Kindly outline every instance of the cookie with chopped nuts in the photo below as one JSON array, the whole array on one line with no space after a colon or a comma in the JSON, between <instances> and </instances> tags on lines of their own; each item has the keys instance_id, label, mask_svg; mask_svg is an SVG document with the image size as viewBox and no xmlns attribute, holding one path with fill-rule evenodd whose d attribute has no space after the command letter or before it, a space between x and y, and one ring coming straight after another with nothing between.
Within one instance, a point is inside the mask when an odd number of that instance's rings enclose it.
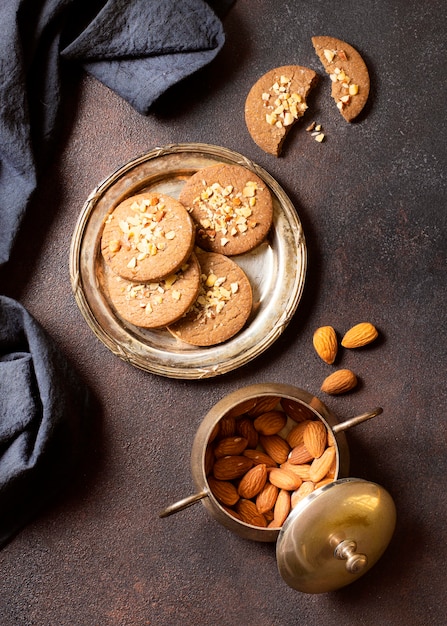
<instances>
[{"instance_id":1,"label":"cookie with chopped nuts","mask_svg":"<svg viewBox=\"0 0 447 626\"><path fill-rule=\"evenodd\" d=\"M349 44L336 38L325 36L312 37L314 48L332 82L332 90L331 94L341 114L347 122L351 122L358 116L363 109L368 99L370 88L369 72L365 63L358 51Z\"/></svg>"},{"instance_id":2,"label":"cookie with chopped nuts","mask_svg":"<svg viewBox=\"0 0 447 626\"><path fill-rule=\"evenodd\" d=\"M258 79L249 91L245 104L245 120L247 128L252 138L258 146L266 152L275 156L280 156L285 139L293 125L302 117L307 109L306 99L318 80L318 75L312 70L301 66L289 65L272 69Z\"/></svg>"},{"instance_id":3,"label":"cookie with chopped nuts","mask_svg":"<svg viewBox=\"0 0 447 626\"><path fill-rule=\"evenodd\" d=\"M142 193L128 198L121 202L106 219L101 240L101 249L104 260L116 274L126 279L140 282L147 281L155 281L177 271L190 256L194 246L195 230L189 214L181 203L167 195L156 193Z\"/></svg>"},{"instance_id":4,"label":"cookie with chopped nuts","mask_svg":"<svg viewBox=\"0 0 447 626\"><path fill-rule=\"evenodd\" d=\"M197 250L197 255L201 269L201 282L199 294L195 302L187 313L176 323L167 327L171 334L187 344L204 347L220 344L236 335L245 325L250 315L252 308L252 290L249 280L244 272L232 259L220 254Z\"/></svg>"},{"instance_id":5,"label":"cookie with chopped nuts","mask_svg":"<svg viewBox=\"0 0 447 626\"><path fill-rule=\"evenodd\" d=\"M196 226L196 244L206 250L230 256L241 254L252 250L264 240L270 229L273 217L273 206L271 193L266 184L255 174L243 166L226 164L217 164L201 169L191 176L181 191L179 200L188 210Z\"/></svg>"},{"instance_id":6,"label":"cookie with chopped nuts","mask_svg":"<svg viewBox=\"0 0 447 626\"><path fill-rule=\"evenodd\" d=\"M196 299L199 291L200 281L200 267L194 252L178 271L157 281L143 283L130 281L110 271L106 277L106 284L110 301L120 317L136 326L149 329L163 328L179 319L189 309Z\"/></svg>"}]
</instances>

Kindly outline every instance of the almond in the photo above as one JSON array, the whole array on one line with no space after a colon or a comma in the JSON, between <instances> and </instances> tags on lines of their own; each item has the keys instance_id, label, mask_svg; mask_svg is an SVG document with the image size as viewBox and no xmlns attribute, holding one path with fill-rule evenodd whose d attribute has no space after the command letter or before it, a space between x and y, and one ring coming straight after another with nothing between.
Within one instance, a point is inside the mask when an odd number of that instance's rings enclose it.
<instances>
[{"instance_id":1,"label":"almond","mask_svg":"<svg viewBox=\"0 0 447 626\"><path fill-rule=\"evenodd\" d=\"M300 477L304 481L309 480L310 470L310 464L307 463L303 464L293 464L288 461L284 462L286 463L281 464L281 468L289 471L295 474Z\"/></svg>"},{"instance_id":2,"label":"almond","mask_svg":"<svg viewBox=\"0 0 447 626\"><path fill-rule=\"evenodd\" d=\"M296 490L302 483L302 479L297 475L285 469L279 468L273 468L269 473L269 481L280 489L284 489L292 491Z\"/></svg>"},{"instance_id":3,"label":"almond","mask_svg":"<svg viewBox=\"0 0 447 626\"><path fill-rule=\"evenodd\" d=\"M253 462L248 457L235 455L233 456L227 456L217 459L213 468L213 474L216 479L221 480L233 480L242 476L253 466Z\"/></svg>"},{"instance_id":4,"label":"almond","mask_svg":"<svg viewBox=\"0 0 447 626\"><path fill-rule=\"evenodd\" d=\"M204 463L205 475L208 476L211 472L212 471L215 459L214 456L214 451L212 446L211 445L207 445L205 452L204 459Z\"/></svg>"},{"instance_id":5,"label":"almond","mask_svg":"<svg viewBox=\"0 0 447 626\"><path fill-rule=\"evenodd\" d=\"M304 443L293 448L289 454L287 460L290 464L299 465L304 464L310 461L314 458L307 449Z\"/></svg>"},{"instance_id":6,"label":"almond","mask_svg":"<svg viewBox=\"0 0 447 626\"><path fill-rule=\"evenodd\" d=\"M327 363L330 364L334 363L337 354L338 346L336 332L332 326L321 326L313 333L313 343L315 350L320 358Z\"/></svg>"},{"instance_id":7,"label":"almond","mask_svg":"<svg viewBox=\"0 0 447 626\"><path fill-rule=\"evenodd\" d=\"M357 377L350 369L340 369L327 377L323 382L321 386L321 391L331 395L336 395L348 392L354 388L357 384Z\"/></svg>"},{"instance_id":8,"label":"almond","mask_svg":"<svg viewBox=\"0 0 447 626\"><path fill-rule=\"evenodd\" d=\"M227 415L220 420L219 424L220 432L219 434L220 438L225 438L230 436L234 436L236 433L236 421L234 417Z\"/></svg>"},{"instance_id":9,"label":"almond","mask_svg":"<svg viewBox=\"0 0 447 626\"><path fill-rule=\"evenodd\" d=\"M227 481L218 480L211 476L208 479L208 483L211 491L218 501L224 505L229 506L234 506L239 499L239 495L237 489L231 482Z\"/></svg>"},{"instance_id":10,"label":"almond","mask_svg":"<svg viewBox=\"0 0 447 626\"><path fill-rule=\"evenodd\" d=\"M238 489L239 496L246 499L253 499L263 488L267 479L267 469L265 464L259 464L251 468L242 478L239 484Z\"/></svg>"},{"instance_id":11,"label":"almond","mask_svg":"<svg viewBox=\"0 0 447 626\"><path fill-rule=\"evenodd\" d=\"M286 398L282 398L280 403L283 409L288 416L295 421L299 423L305 420L313 419L314 415L310 409L296 401Z\"/></svg>"},{"instance_id":12,"label":"almond","mask_svg":"<svg viewBox=\"0 0 447 626\"><path fill-rule=\"evenodd\" d=\"M222 439L215 445L214 452L216 458L218 458L229 455L240 455L246 448L248 444L248 440L242 437L238 436L233 436Z\"/></svg>"},{"instance_id":13,"label":"almond","mask_svg":"<svg viewBox=\"0 0 447 626\"><path fill-rule=\"evenodd\" d=\"M303 443L303 437L304 431L309 423L311 423L310 420L306 420L297 424L290 430L286 438L287 441L292 448L293 448Z\"/></svg>"},{"instance_id":14,"label":"almond","mask_svg":"<svg viewBox=\"0 0 447 626\"><path fill-rule=\"evenodd\" d=\"M247 413L256 406L256 398L252 399L246 400L237 405L228 411L228 413L224 416L227 418L233 418L241 416Z\"/></svg>"},{"instance_id":15,"label":"almond","mask_svg":"<svg viewBox=\"0 0 447 626\"><path fill-rule=\"evenodd\" d=\"M271 483L267 481L263 488L257 496L256 499L256 506L259 513L265 514L273 509L275 505L279 490L279 488Z\"/></svg>"},{"instance_id":16,"label":"almond","mask_svg":"<svg viewBox=\"0 0 447 626\"><path fill-rule=\"evenodd\" d=\"M247 417L243 417L237 421L236 428L239 435L247 439L249 448L256 448L258 443L259 435L255 428L251 419Z\"/></svg>"},{"instance_id":17,"label":"almond","mask_svg":"<svg viewBox=\"0 0 447 626\"><path fill-rule=\"evenodd\" d=\"M278 494L278 495L274 509L274 516L273 521L279 528L283 525L289 514L291 509L291 497L289 491L284 489L281 489Z\"/></svg>"},{"instance_id":18,"label":"almond","mask_svg":"<svg viewBox=\"0 0 447 626\"><path fill-rule=\"evenodd\" d=\"M278 465L275 460L274 460L264 452L259 450L245 449L243 455L252 460L253 464L264 464L268 467L275 467Z\"/></svg>"},{"instance_id":19,"label":"almond","mask_svg":"<svg viewBox=\"0 0 447 626\"><path fill-rule=\"evenodd\" d=\"M257 416L269 411L273 410L279 402L280 398L275 396L265 396L257 399L255 407L248 411L249 415L253 416Z\"/></svg>"},{"instance_id":20,"label":"almond","mask_svg":"<svg viewBox=\"0 0 447 626\"><path fill-rule=\"evenodd\" d=\"M291 494L291 503L292 509L303 499L313 492L315 488L314 483L310 481L306 481L302 483L300 487Z\"/></svg>"},{"instance_id":21,"label":"almond","mask_svg":"<svg viewBox=\"0 0 447 626\"><path fill-rule=\"evenodd\" d=\"M341 343L344 348L357 348L365 346L375 340L378 336L378 332L374 325L367 322L363 322L354 326L345 333Z\"/></svg>"},{"instance_id":22,"label":"almond","mask_svg":"<svg viewBox=\"0 0 447 626\"><path fill-rule=\"evenodd\" d=\"M279 433L283 429L287 422L287 417L285 413L277 410L273 410L256 417L253 423L254 427L259 434L264 435L273 435Z\"/></svg>"},{"instance_id":23,"label":"almond","mask_svg":"<svg viewBox=\"0 0 447 626\"><path fill-rule=\"evenodd\" d=\"M266 452L276 463L280 464L286 461L290 450L290 446L283 438L276 434L277 435L260 436L260 443Z\"/></svg>"},{"instance_id":24,"label":"almond","mask_svg":"<svg viewBox=\"0 0 447 626\"><path fill-rule=\"evenodd\" d=\"M325 477L332 465L336 456L335 449L333 446L327 448L323 454L318 458L314 459L311 465L310 472L310 479L313 483L317 483Z\"/></svg>"},{"instance_id":25,"label":"almond","mask_svg":"<svg viewBox=\"0 0 447 626\"><path fill-rule=\"evenodd\" d=\"M326 448L327 440L327 431L325 426L322 422L312 421L307 424L303 434L303 443L311 455L316 458L321 456Z\"/></svg>"},{"instance_id":26,"label":"almond","mask_svg":"<svg viewBox=\"0 0 447 626\"><path fill-rule=\"evenodd\" d=\"M334 480L333 478L329 477L323 479L317 483L315 485L315 489L317 489L328 484L333 482Z\"/></svg>"},{"instance_id":27,"label":"almond","mask_svg":"<svg viewBox=\"0 0 447 626\"><path fill-rule=\"evenodd\" d=\"M266 527L267 523L265 517L257 511L256 505L253 501L245 499L240 499L236 506L236 511L239 515L242 521L248 524L262 527Z\"/></svg>"}]
</instances>

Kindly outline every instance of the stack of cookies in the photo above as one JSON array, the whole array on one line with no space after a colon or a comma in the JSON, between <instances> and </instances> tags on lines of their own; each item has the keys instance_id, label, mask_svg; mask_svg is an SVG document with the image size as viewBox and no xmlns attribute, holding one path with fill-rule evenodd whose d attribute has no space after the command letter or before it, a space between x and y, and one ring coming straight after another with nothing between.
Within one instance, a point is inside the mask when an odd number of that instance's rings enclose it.
<instances>
[{"instance_id":1,"label":"stack of cookies","mask_svg":"<svg viewBox=\"0 0 447 626\"><path fill-rule=\"evenodd\" d=\"M271 194L264 182L249 170L239 165L217 164L200 170L187 181L178 200L159 192L141 193L123 200L106 218L101 241L101 251L107 267L105 283L109 298L118 315L124 320L136 326L148 329L165 329L180 340L194 346L209 346L221 343L231 338L244 327L251 313L253 300L249 279L238 264L230 258L251 251L265 239L272 225L273 211Z\"/></svg>"}]
</instances>

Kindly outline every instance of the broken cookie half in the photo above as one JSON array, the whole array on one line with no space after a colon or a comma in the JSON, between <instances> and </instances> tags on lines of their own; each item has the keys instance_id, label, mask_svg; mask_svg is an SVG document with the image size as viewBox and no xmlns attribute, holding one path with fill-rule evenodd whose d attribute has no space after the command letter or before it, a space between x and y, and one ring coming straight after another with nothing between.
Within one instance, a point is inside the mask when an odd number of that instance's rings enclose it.
<instances>
[{"instance_id":1,"label":"broken cookie half","mask_svg":"<svg viewBox=\"0 0 447 626\"><path fill-rule=\"evenodd\" d=\"M358 51L349 44L336 38L325 36L319 36L311 38L314 48L332 82L332 96L342 116L349 122L353 121L363 109L368 98L370 87L370 80L367 66Z\"/></svg>"},{"instance_id":2,"label":"broken cookie half","mask_svg":"<svg viewBox=\"0 0 447 626\"><path fill-rule=\"evenodd\" d=\"M317 83L318 77L314 71L305 67L293 65L288 65L273 69L262 76L253 86L248 94L245 105L245 119L248 130L255 143L266 152L279 157L285 139L295 122L303 116L307 108L306 98L311 90Z\"/></svg>"}]
</instances>

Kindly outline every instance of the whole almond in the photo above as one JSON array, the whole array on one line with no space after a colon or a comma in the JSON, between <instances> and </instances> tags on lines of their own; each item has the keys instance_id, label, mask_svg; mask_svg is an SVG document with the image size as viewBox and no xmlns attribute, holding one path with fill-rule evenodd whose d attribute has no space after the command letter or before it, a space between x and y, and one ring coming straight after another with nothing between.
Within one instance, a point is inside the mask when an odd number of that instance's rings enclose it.
<instances>
[{"instance_id":1,"label":"whole almond","mask_svg":"<svg viewBox=\"0 0 447 626\"><path fill-rule=\"evenodd\" d=\"M301 484L301 486L291 494L291 507L293 508L303 499L313 492L315 488L314 483L310 481L306 481Z\"/></svg>"},{"instance_id":2,"label":"whole almond","mask_svg":"<svg viewBox=\"0 0 447 626\"><path fill-rule=\"evenodd\" d=\"M289 432L286 437L286 439L290 446L293 448L303 443L303 434L307 424L311 423L311 420L304 420L293 427Z\"/></svg>"},{"instance_id":3,"label":"whole almond","mask_svg":"<svg viewBox=\"0 0 447 626\"><path fill-rule=\"evenodd\" d=\"M278 487L267 481L263 488L257 496L256 499L256 506L259 513L265 514L273 509L278 495L279 489Z\"/></svg>"},{"instance_id":4,"label":"whole almond","mask_svg":"<svg viewBox=\"0 0 447 626\"><path fill-rule=\"evenodd\" d=\"M273 435L279 433L283 429L287 422L287 417L284 412L277 410L271 410L273 411L266 412L255 418L253 425L257 432L262 435Z\"/></svg>"},{"instance_id":5,"label":"whole almond","mask_svg":"<svg viewBox=\"0 0 447 626\"><path fill-rule=\"evenodd\" d=\"M285 469L279 468L272 468L269 473L269 481L280 489L285 489L291 491L298 489L302 482L302 479L297 475Z\"/></svg>"},{"instance_id":6,"label":"whole almond","mask_svg":"<svg viewBox=\"0 0 447 626\"><path fill-rule=\"evenodd\" d=\"M267 479L267 469L265 464L260 464L253 467L242 477L237 490L240 497L247 499L253 499L263 488Z\"/></svg>"},{"instance_id":7,"label":"whole almond","mask_svg":"<svg viewBox=\"0 0 447 626\"><path fill-rule=\"evenodd\" d=\"M283 525L289 514L291 509L291 497L289 491L285 489L281 489L278 494L278 495L274 509L274 516L273 520L275 524L279 527Z\"/></svg>"},{"instance_id":8,"label":"whole almond","mask_svg":"<svg viewBox=\"0 0 447 626\"><path fill-rule=\"evenodd\" d=\"M236 510L240 517L243 522L253 525L262 527L266 527L267 523L265 517L257 511L256 505L253 501L246 499L240 499L236 506Z\"/></svg>"},{"instance_id":9,"label":"whole almond","mask_svg":"<svg viewBox=\"0 0 447 626\"><path fill-rule=\"evenodd\" d=\"M243 453L243 455L250 459L255 464L264 464L268 467L275 467L278 465L275 460L274 460L268 455L264 451L249 449L247 448Z\"/></svg>"},{"instance_id":10,"label":"whole almond","mask_svg":"<svg viewBox=\"0 0 447 626\"><path fill-rule=\"evenodd\" d=\"M336 371L325 379L321 386L321 391L331 395L336 395L348 392L356 386L358 381L356 376L350 369L341 369Z\"/></svg>"},{"instance_id":11,"label":"whole almond","mask_svg":"<svg viewBox=\"0 0 447 626\"><path fill-rule=\"evenodd\" d=\"M239 435L247 439L248 443L247 447L252 449L256 448L259 439L259 435L255 428L253 424L253 420L247 417L243 417L237 421L236 428Z\"/></svg>"},{"instance_id":12,"label":"whole almond","mask_svg":"<svg viewBox=\"0 0 447 626\"><path fill-rule=\"evenodd\" d=\"M307 449L303 442L291 450L288 456L287 461L292 464L299 465L307 463L314 458Z\"/></svg>"},{"instance_id":13,"label":"whole almond","mask_svg":"<svg viewBox=\"0 0 447 626\"><path fill-rule=\"evenodd\" d=\"M219 437L224 438L236 435L236 421L235 417L227 414L220 420L219 425Z\"/></svg>"},{"instance_id":14,"label":"whole almond","mask_svg":"<svg viewBox=\"0 0 447 626\"><path fill-rule=\"evenodd\" d=\"M311 465L310 472L310 479L313 483L317 483L325 477L332 465L336 456L335 448L332 446L327 448L322 455L318 458L314 459Z\"/></svg>"},{"instance_id":15,"label":"whole almond","mask_svg":"<svg viewBox=\"0 0 447 626\"><path fill-rule=\"evenodd\" d=\"M328 484L333 482L335 478L329 477L321 480L315 484L315 489L317 489Z\"/></svg>"},{"instance_id":16,"label":"whole almond","mask_svg":"<svg viewBox=\"0 0 447 626\"><path fill-rule=\"evenodd\" d=\"M248 411L248 414L252 416L257 416L269 411L273 410L279 402L280 398L275 396L265 396L258 398L254 407Z\"/></svg>"},{"instance_id":17,"label":"whole almond","mask_svg":"<svg viewBox=\"0 0 447 626\"><path fill-rule=\"evenodd\" d=\"M286 461L290 451L290 447L286 440L284 440L281 436L277 435L261 435L259 440L261 445L265 451L276 463L280 464Z\"/></svg>"},{"instance_id":18,"label":"whole almond","mask_svg":"<svg viewBox=\"0 0 447 626\"><path fill-rule=\"evenodd\" d=\"M285 469L295 474L300 477L304 481L309 480L310 470L310 463L300 464L293 464L288 461L280 465L281 469Z\"/></svg>"},{"instance_id":19,"label":"whole almond","mask_svg":"<svg viewBox=\"0 0 447 626\"><path fill-rule=\"evenodd\" d=\"M334 363L337 354L338 346L336 332L332 326L321 326L313 333L313 343L315 350L320 358L327 363L330 364Z\"/></svg>"},{"instance_id":20,"label":"whole almond","mask_svg":"<svg viewBox=\"0 0 447 626\"><path fill-rule=\"evenodd\" d=\"M357 348L365 346L375 340L378 336L378 332L374 325L368 322L363 322L354 326L346 332L342 340L341 345L346 348Z\"/></svg>"},{"instance_id":21,"label":"whole almond","mask_svg":"<svg viewBox=\"0 0 447 626\"><path fill-rule=\"evenodd\" d=\"M253 461L244 456L231 455L229 456L222 457L216 460L213 467L213 474L216 479L221 480L232 480L242 477L253 465Z\"/></svg>"},{"instance_id":22,"label":"whole almond","mask_svg":"<svg viewBox=\"0 0 447 626\"><path fill-rule=\"evenodd\" d=\"M307 420L312 419L314 415L311 410L307 407L296 401L286 398L282 398L280 402L281 405L286 414L292 419L298 423Z\"/></svg>"},{"instance_id":23,"label":"whole almond","mask_svg":"<svg viewBox=\"0 0 447 626\"><path fill-rule=\"evenodd\" d=\"M229 455L240 455L246 449L248 444L248 440L240 436L230 436L232 437L227 437L217 442L214 449L214 453L217 459L218 458Z\"/></svg>"},{"instance_id":24,"label":"whole almond","mask_svg":"<svg viewBox=\"0 0 447 626\"><path fill-rule=\"evenodd\" d=\"M237 405L231 409L226 413L225 417L230 419L239 417L247 413L256 406L256 398L252 398L254 399L249 399L242 402Z\"/></svg>"},{"instance_id":25,"label":"whole almond","mask_svg":"<svg viewBox=\"0 0 447 626\"><path fill-rule=\"evenodd\" d=\"M312 421L307 424L303 434L303 443L311 455L316 458L322 456L327 444L327 431L325 426L322 422Z\"/></svg>"},{"instance_id":26,"label":"whole almond","mask_svg":"<svg viewBox=\"0 0 447 626\"><path fill-rule=\"evenodd\" d=\"M218 480L211 476L208 479L208 483L211 491L218 501L223 504L230 507L235 505L239 499L239 495L237 490L235 486L231 482L227 481Z\"/></svg>"}]
</instances>

